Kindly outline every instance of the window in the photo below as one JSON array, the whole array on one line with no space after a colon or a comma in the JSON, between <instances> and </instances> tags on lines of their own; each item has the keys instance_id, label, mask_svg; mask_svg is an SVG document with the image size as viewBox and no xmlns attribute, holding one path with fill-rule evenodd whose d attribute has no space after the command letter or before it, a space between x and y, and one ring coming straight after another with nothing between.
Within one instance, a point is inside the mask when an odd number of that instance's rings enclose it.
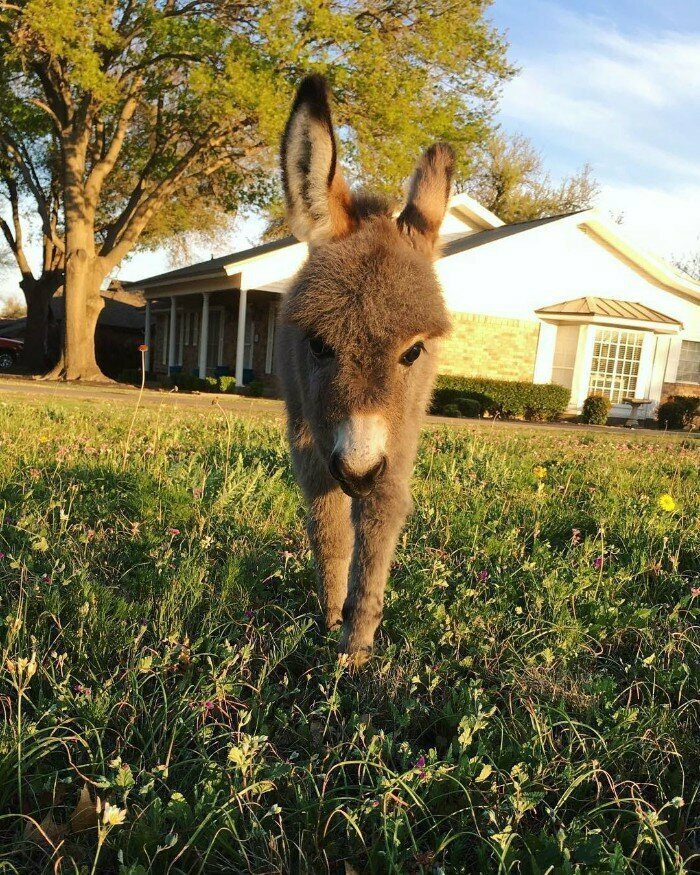
<instances>
[{"instance_id":1,"label":"window","mask_svg":"<svg viewBox=\"0 0 700 875\"><path fill-rule=\"evenodd\" d=\"M678 366L676 381L688 383L700 383L700 341L683 341Z\"/></svg>"},{"instance_id":2,"label":"window","mask_svg":"<svg viewBox=\"0 0 700 875\"><path fill-rule=\"evenodd\" d=\"M596 330L589 386L589 393L602 395L609 398L614 403L620 403L623 398L633 396L636 389L644 336L643 332L636 332L605 328Z\"/></svg>"}]
</instances>

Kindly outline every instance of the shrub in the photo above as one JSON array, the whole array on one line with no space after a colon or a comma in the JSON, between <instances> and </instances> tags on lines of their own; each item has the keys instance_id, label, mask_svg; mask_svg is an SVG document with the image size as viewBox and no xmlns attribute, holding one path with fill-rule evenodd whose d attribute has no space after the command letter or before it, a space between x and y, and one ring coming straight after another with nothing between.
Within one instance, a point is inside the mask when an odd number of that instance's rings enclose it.
<instances>
[{"instance_id":1,"label":"shrub","mask_svg":"<svg viewBox=\"0 0 700 875\"><path fill-rule=\"evenodd\" d=\"M585 400L583 405L581 419L585 424L605 425L611 408L611 400L601 395L589 395Z\"/></svg>"},{"instance_id":2,"label":"shrub","mask_svg":"<svg viewBox=\"0 0 700 875\"><path fill-rule=\"evenodd\" d=\"M493 416L508 418L521 416L531 420L554 421L566 409L570 398L570 390L555 384L535 384L531 382L519 381L491 380L487 378L451 376L442 375L437 377L431 412L440 413L444 411L446 405L459 403L461 399L470 398L479 402L481 409Z\"/></svg>"},{"instance_id":3,"label":"shrub","mask_svg":"<svg viewBox=\"0 0 700 875\"><path fill-rule=\"evenodd\" d=\"M234 376L227 375L219 376L219 391L225 393L230 393L234 392L236 384L236 380Z\"/></svg>"},{"instance_id":4,"label":"shrub","mask_svg":"<svg viewBox=\"0 0 700 875\"><path fill-rule=\"evenodd\" d=\"M204 382L204 386L202 386L202 391L213 392L220 392L220 377L206 377L203 382L200 379L200 383Z\"/></svg>"},{"instance_id":5,"label":"shrub","mask_svg":"<svg viewBox=\"0 0 700 875\"><path fill-rule=\"evenodd\" d=\"M470 397L463 397L457 402L457 406L462 416L469 418L477 418L481 416L482 409L481 405L477 399Z\"/></svg>"},{"instance_id":6,"label":"shrub","mask_svg":"<svg viewBox=\"0 0 700 875\"><path fill-rule=\"evenodd\" d=\"M660 428L675 429L680 429L691 426L700 409L700 399L690 396L673 396L660 405L657 411L657 421Z\"/></svg>"},{"instance_id":7,"label":"shrub","mask_svg":"<svg viewBox=\"0 0 700 875\"><path fill-rule=\"evenodd\" d=\"M444 406L440 414L447 417L453 417L457 418L462 416L460 408L457 403L452 403Z\"/></svg>"},{"instance_id":8,"label":"shrub","mask_svg":"<svg viewBox=\"0 0 700 875\"><path fill-rule=\"evenodd\" d=\"M258 380L254 380L250 382L247 388L247 394L251 397L262 397L264 390L264 385L262 381Z\"/></svg>"}]
</instances>

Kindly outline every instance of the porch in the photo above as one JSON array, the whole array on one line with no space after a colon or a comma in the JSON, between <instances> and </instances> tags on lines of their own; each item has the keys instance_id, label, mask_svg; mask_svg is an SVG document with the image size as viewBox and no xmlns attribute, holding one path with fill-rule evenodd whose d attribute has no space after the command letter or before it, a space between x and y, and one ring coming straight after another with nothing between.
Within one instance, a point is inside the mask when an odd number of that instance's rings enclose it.
<instances>
[{"instance_id":1,"label":"porch","mask_svg":"<svg viewBox=\"0 0 700 875\"><path fill-rule=\"evenodd\" d=\"M174 376L181 373L200 377L234 375L237 387L242 387L255 380L273 389L275 383L274 358L277 317L281 293L264 289L220 289L208 291L184 291L164 296L151 294L147 297L145 325L146 369L150 374Z\"/></svg>"}]
</instances>

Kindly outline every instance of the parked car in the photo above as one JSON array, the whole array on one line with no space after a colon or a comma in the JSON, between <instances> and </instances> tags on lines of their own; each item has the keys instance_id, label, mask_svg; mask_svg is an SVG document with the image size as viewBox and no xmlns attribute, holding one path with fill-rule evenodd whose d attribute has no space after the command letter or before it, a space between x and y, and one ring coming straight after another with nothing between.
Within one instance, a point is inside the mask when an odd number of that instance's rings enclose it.
<instances>
[{"instance_id":1,"label":"parked car","mask_svg":"<svg viewBox=\"0 0 700 875\"><path fill-rule=\"evenodd\" d=\"M14 365L18 360L24 345L22 340L0 337L0 370L8 369Z\"/></svg>"}]
</instances>

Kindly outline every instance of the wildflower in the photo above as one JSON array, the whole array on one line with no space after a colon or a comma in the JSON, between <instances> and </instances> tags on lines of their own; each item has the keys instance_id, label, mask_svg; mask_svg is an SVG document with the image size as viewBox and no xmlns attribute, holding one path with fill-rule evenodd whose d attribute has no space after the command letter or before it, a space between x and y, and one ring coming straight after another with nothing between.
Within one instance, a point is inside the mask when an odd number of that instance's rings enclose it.
<instances>
[{"instance_id":1,"label":"wildflower","mask_svg":"<svg viewBox=\"0 0 700 875\"><path fill-rule=\"evenodd\" d=\"M5 553L1 551L0 552L0 561L4 559L5 557Z\"/></svg>"},{"instance_id":2,"label":"wildflower","mask_svg":"<svg viewBox=\"0 0 700 875\"><path fill-rule=\"evenodd\" d=\"M196 499L201 497L203 493L203 489L200 487L194 487L192 491L193 491L193 495Z\"/></svg>"},{"instance_id":3,"label":"wildflower","mask_svg":"<svg viewBox=\"0 0 700 875\"><path fill-rule=\"evenodd\" d=\"M533 473L537 480L544 480L546 477L548 472L546 467L538 465L533 468Z\"/></svg>"},{"instance_id":4,"label":"wildflower","mask_svg":"<svg viewBox=\"0 0 700 875\"><path fill-rule=\"evenodd\" d=\"M139 352L145 353L150 348L145 344L140 344L138 348Z\"/></svg>"},{"instance_id":5,"label":"wildflower","mask_svg":"<svg viewBox=\"0 0 700 875\"><path fill-rule=\"evenodd\" d=\"M180 530L176 528L168 528L167 532L173 536L176 536L180 534Z\"/></svg>"},{"instance_id":6,"label":"wildflower","mask_svg":"<svg viewBox=\"0 0 700 875\"><path fill-rule=\"evenodd\" d=\"M425 756L421 755L414 765L414 768L421 769L425 768L426 762Z\"/></svg>"},{"instance_id":7,"label":"wildflower","mask_svg":"<svg viewBox=\"0 0 700 875\"><path fill-rule=\"evenodd\" d=\"M244 612L244 617L245 615L246 619L251 620L254 616L254 612L250 609L246 609Z\"/></svg>"},{"instance_id":8,"label":"wildflower","mask_svg":"<svg viewBox=\"0 0 700 875\"><path fill-rule=\"evenodd\" d=\"M51 582L51 578L49 574L46 573L42 575L42 582L46 583L50 583Z\"/></svg>"},{"instance_id":9,"label":"wildflower","mask_svg":"<svg viewBox=\"0 0 700 875\"><path fill-rule=\"evenodd\" d=\"M663 511L671 513L675 510L677 506L675 501L669 493L665 493L659 497L658 501L658 505Z\"/></svg>"},{"instance_id":10,"label":"wildflower","mask_svg":"<svg viewBox=\"0 0 700 875\"><path fill-rule=\"evenodd\" d=\"M581 541L581 534L580 530L576 528L572 528L571 541L572 545L578 545Z\"/></svg>"},{"instance_id":11,"label":"wildflower","mask_svg":"<svg viewBox=\"0 0 700 875\"><path fill-rule=\"evenodd\" d=\"M76 682L73 687L73 691L78 695L82 695L88 698L91 697L92 693L91 688L82 685Z\"/></svg>"},{"instance_id":12,"label":"wildflower","mask_svg":"<svg viewBox=\"0 0 700 875\"><path fill-rule=\"evenodd\" d=\"M700 595L700 586L696 586L691 588L691 597L699 597Z\"/></svg>"},{"instance_id":13,"label":"wildflower","mask_svg":"<svg viewBox=\"0 0 700 875\"><path fill-rule=\"evenodd\" d=\"M485 569L478 572L477 577L478 581L483 583L488 581L490 578L490 573Z\"/></svg>"},{"instance_id":14,"label":"wildflower","mask_svg":"<svg viewBox=\"0 0 700 875\"><path fill-rule=\"evenodd\" d=\"M214 702L210 700L208 700L203 703L204 710L208 712L214 709Z\"/></svg>"},{"instance_id":15,"label":"wildflower","mask_svg":"<svg viewBox=\"0 0 700 875\"><path fill-rule=\"evenodd\" d=\"M112 805L108 802L104 802L104 806L102 819L105 826L116 826L125 822L127 811Z\"/></svg>"},{"instance_id":16,"label":"wildflower","mask_svg":"<svg viewBox=\"0 0 700 875\"><path fill-rule=\"evenodd\" d=\"M594 559L593 565L596 570L600 570L603 566L604 558L603 556L599 556Z\"/></svg>"}]
</instances>

